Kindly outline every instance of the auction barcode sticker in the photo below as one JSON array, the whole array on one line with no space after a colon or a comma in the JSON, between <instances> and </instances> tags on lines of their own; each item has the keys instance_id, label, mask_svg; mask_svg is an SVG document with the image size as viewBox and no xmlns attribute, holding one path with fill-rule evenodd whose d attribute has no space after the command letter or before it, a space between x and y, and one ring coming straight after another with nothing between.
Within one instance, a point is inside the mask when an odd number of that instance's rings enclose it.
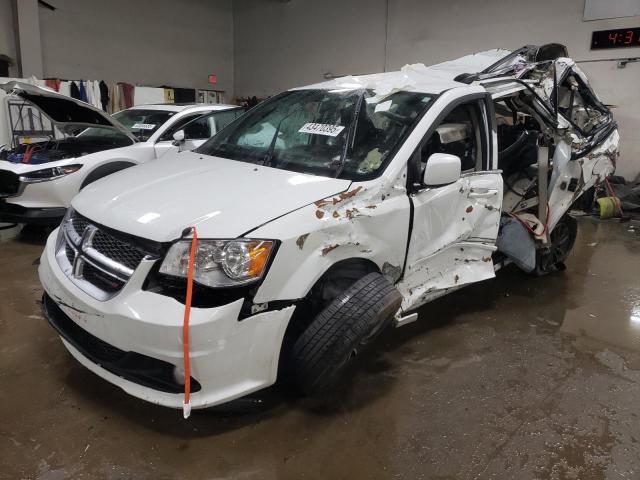
<instances>
[{"instance_id":1,"label":"auction barcode sticker","mask_svg":"<svg viewBox=\"0 0 640 480\"><path fill-rule=\"evenodd\" d=\"M344 126L327 124L313 123L307 123L301 127L298 132L303 133L314 134L335 137L340 134L345 127Z\"/></svg>"},{"instance_id":2,"label":"auction barcode sticker","mask_svg":"<svg viewBox=\"0 0 640 480\"><path fill-rule=\"evenodd\" d=\"M156 125L154 124L136 123L131 127L132 129L145 130L152 130L154 129Z\"/></svg>"}]
</instances>

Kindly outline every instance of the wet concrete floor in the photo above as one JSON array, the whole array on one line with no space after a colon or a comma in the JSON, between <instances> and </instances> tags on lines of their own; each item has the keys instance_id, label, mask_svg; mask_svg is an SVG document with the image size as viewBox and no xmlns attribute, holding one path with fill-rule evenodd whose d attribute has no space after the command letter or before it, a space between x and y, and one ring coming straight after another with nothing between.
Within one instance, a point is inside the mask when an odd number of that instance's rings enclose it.
<instances>
[{"instance_id":1,"label":"wet concrete floor","mask_svg":"<svg viewBox=\"0 0 640 480\"><path fill-rule=\"evenodd\" d=\"M212 410L195 412L186 422L180 412L156 407L131 398L83 368L69 355L41 315L38 303L41 293L34 263L42 248L41 240L25 239L0 243L0 478L5 479L288 479L473 479L597 479L640 478L640 232L640 225L582 219L577 244L565 271L543 278L532 278L508 267L497 279L463 289L422 308L419 322L396 330L388 330L375 349L357 359L357 368L331 396L296 400L272 388L249 399Z\"/></svg>"}]
</instances>

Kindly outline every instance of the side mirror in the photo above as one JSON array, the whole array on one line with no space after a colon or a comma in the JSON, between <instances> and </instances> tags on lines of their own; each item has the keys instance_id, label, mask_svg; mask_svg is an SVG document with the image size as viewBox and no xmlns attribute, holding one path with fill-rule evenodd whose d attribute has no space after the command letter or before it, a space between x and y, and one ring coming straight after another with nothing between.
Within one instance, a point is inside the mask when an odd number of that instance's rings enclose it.
<instances>
[{"instance_id":1,"label":"side mirror","mask_svg":"<svg viewBox=\"0 0 640 480\"><path fill-rule=\"evenodd\" d=\"M184 130L177 130L173 135L173 139L174 139L173 143L174 147L179 145L185 141L185 134Z\"/></svg>"},{"instance_id":2,"label":"side mirror","mask_svg":"<svg viewBox=\"0 0 640 480\"><path fill-rule=\"evenodd\" d=\"M455 182L460 179L461 169L461 161L458 156L444 153L434 153L428 158L422 179L424 185L432 187L444 186Z\"/></svg>"}]
</instances>

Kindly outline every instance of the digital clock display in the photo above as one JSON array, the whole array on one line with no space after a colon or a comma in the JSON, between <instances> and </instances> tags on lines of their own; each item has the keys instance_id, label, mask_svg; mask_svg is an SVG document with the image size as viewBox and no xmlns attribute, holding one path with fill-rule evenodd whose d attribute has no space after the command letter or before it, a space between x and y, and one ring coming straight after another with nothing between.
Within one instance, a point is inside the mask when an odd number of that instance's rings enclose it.
<instances>
[{"instance_id":1,"label":"digital clock display","mask_svg":"<svg viewBox=\"0 0 640 480\"><path fill-rule=\"evenodd\" d=\"M633 28L595 31L592 33L591 48L592 50L601 49L618 48L635 47L640 47L640 27L638 28Z\"/></svg>"}]
</instances>

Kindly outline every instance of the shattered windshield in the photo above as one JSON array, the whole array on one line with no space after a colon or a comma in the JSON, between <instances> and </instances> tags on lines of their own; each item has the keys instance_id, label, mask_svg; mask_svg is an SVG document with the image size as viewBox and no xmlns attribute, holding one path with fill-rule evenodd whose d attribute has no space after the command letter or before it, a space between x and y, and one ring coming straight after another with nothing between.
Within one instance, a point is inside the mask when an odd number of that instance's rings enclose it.
<instances>
[{"instance_id":1,"label":"shattered windshield","mask_svg":"<svg viewBox=\"0 0 640 480\"><path fill-rule=\"evenodd\" d=\"M396 92L383 96L376 96L372 90L297 90L283 93L264 102L227 127L197 150L201 153L293 171L356 180L363 180L374 177L383 170L395 150L407 136L417 121L432 103L434 95L410 92Z\"/></svg>"}]
</instances>

